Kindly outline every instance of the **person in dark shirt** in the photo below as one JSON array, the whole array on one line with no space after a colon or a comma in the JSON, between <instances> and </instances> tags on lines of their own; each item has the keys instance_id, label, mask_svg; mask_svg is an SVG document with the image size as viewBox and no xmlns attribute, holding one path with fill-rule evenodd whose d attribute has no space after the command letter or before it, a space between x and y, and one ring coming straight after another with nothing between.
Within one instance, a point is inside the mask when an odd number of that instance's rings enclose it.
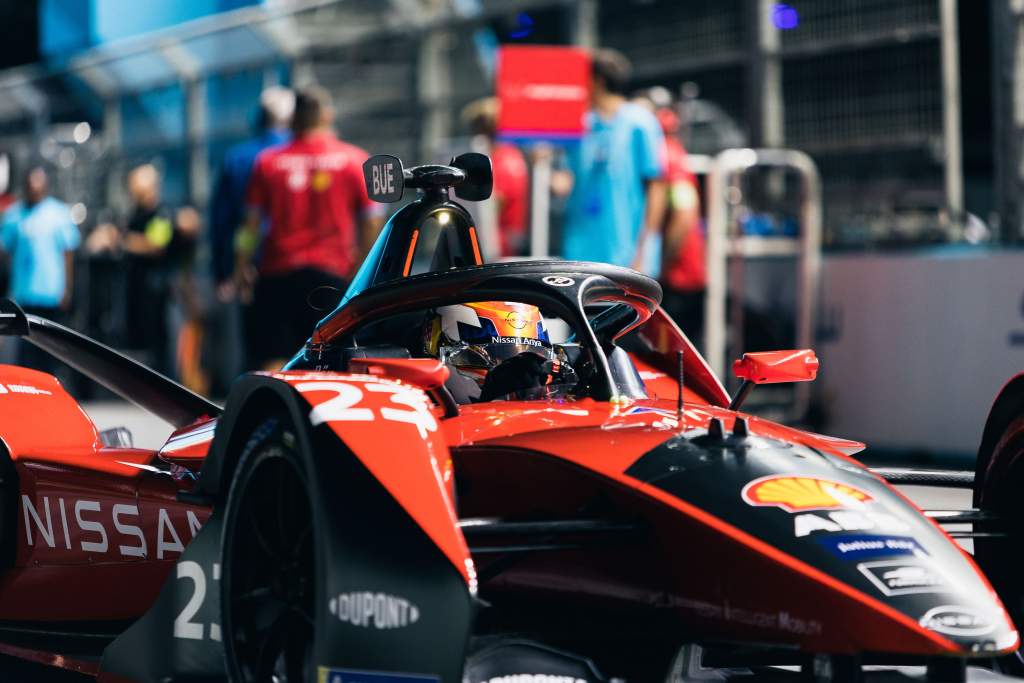
<instances>
[{"instance_id":1,"label":"person in dark shirt","mask_svg":"<svg viewBox=\"0 0 1024 683\"><path fill-rule=\"evenodd\" d=\"M237 230L244 224L246 217L246 193L255 160L264 149L286 143L292 138L289 127L294 107L294 93L288 89L276 86L264 90L260 98L257 135L228 149L225 154L211 201L209 238L211 250L211 267L219 298L226 300L234 298L233 275L235 263L234 240Z\"/></svg>"},{"instance_id":2,"label":"person in dark shirt","mask_svg":"<svg viewBox=\"0 0 1024 683\"><path fill-rule=\"evenodd\" d=\"M295 102L293 90L275 86L262 91L259 104L257 133L254 137L229 148L225 154L211 199L210 223L207 235L210 248L210 267L216 294L207 323L209 333L206 352L211 358L213 390L218 394L225 394L236 376L250 367L245 340L256 334L256 321L251 306L239 302L233 276L235 262L234 238L247 217L246 194L255 160L263 150L284 144L291 140L290 124Z\"/></svg>"},{"instance_id":3,"label":"person in dark shirt","mask_svg":"<svg viewBox=\"0 0 1024 683\"><path fill-rule=\"evenodd\" d=\"M199 228L198 220L178 221L175 215L161 200L161 181L159 173L152 164L144 164L131 170L128 175L128 190L134 205L123 231L109 224L97 227L90 236L87 245L92 254L107 251L124 254L125 263L125 335L118 345L140 353L148 364L165 374L172 375L171 336L168 321L168 308L172 298L172 287L178 287L181 274L189 272L193 261Z\"/></svg>"}]
</instances>

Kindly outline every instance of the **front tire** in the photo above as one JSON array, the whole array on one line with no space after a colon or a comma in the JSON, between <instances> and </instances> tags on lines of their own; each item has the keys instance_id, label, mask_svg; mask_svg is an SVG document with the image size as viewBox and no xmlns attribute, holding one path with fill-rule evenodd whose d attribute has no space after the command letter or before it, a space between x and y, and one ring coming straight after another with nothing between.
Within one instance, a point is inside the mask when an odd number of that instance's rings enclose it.
<instances>
[{"instance_id":1,"label":"front tire","mask_svg":"<svg viewBox=\"0 0 1024 683\"><path fill-rule=\"evenodd\" d=\"M1014 623L1020 628L1024 625L1024 414L1007 425L993 450L991 462L1006 462L1008 466L998 477L998 481L981 481L977 497L980 509L995 513L1001 521L1001 525L1007 534L1006 538L979 538L975 540L975 558L999 595ZM1007 661L1013 675L1024 675L1024 662L1018 655L1012 662Z\"/></svg>"},{"instance_id":2,"label":"front tire","mask_svg":"<svg viewBox=\"0 0 1024 683\"><path fill-rule=\"evenodd\" d=\"M315 680L313 658L316 594L314 515L310 501L309 477L295 448L295 435L273 419L257 429L244 450L232 480L228 498L223 537L222 606L224 642L229 678L235 683L306 683Z\"/></svg>"}]
</instances>

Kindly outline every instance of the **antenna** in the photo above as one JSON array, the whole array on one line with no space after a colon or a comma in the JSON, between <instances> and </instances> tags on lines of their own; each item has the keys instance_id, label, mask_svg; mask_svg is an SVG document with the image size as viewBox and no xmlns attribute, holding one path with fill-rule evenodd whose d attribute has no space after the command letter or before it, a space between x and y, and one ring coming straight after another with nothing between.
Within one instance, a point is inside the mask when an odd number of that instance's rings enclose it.
<instances>
[{"instance_id":1,"label":"antenna","mask_svg":"<svg viewBox=\"0 0 1024 683\"><path fill-rule=\"evenodd\" d=\"M678 361L678 373L677 377L678 381L677 408L677 413L682 420L684 409L683 389L684 383L684 352L680 349L677 353Z\"/></svg>"}]
</instances>

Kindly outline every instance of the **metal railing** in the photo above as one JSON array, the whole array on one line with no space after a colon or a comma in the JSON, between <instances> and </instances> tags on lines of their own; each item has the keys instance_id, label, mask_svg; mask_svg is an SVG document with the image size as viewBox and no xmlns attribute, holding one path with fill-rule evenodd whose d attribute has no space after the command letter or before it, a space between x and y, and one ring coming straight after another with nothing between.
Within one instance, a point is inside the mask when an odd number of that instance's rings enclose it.
<instances>
[{"instance_id":1,"label":"metal railing","mask_svg":"<svg viewBox=\"0 0 1024 683\"><path fill-rule=\"evenodd\" d=\"M791 256L797 258L798 278L795 314L795 339L797 348L810 348L813 343L820 276L822 219L820 178L816 166L809 156L800 151L781 149L732 149L721 152L712 161L707 178L707 198L708 210L706 250L707 282L705 305L704 350L709 366L723 379L728 369L726 355L729 344L727 313L729 283L728 260L773 256ZM753 168L774 168L795 171L801 179L802 187L798 237L763 237L740 234L738 221L733 219L733 209L739 205L738 197L730 196L731 184ZM793 415L801 416L809 405L810 392L807 383L796 384ZM733 340L742 339L742 330L734 329Z\"/></svg>"}]
</instances>

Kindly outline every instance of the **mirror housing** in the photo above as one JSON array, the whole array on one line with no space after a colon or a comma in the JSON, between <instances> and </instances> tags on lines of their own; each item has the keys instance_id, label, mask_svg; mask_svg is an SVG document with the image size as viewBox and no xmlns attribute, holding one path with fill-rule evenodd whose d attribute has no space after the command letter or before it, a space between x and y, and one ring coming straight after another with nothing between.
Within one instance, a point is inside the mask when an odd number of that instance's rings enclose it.
<instances>
[{"instance_id":1,"label":"mirror housing","mask_svg":"<svg viewBox=\"0 0 1024 683\"><path fill-rule=\"evenodd\" d=\"M404 359L394 358L354 358L349 361L349 372L361 373L399 380L430 391L443 387L449 376L450 372L447 366L438 360L429 358Z\"/></svg>"},{"instance_id":2,"label":"mirror housing","mask_svg":"<svg viewBox=\"0 0 1024 683\"><path fill-rule=\"evenodd\" d=\"M734 373L737 377L753 384L761 384L814 381L819 367L819 361L812 349L747 353L733 363Z\"/></svg>"}]
</instances>

